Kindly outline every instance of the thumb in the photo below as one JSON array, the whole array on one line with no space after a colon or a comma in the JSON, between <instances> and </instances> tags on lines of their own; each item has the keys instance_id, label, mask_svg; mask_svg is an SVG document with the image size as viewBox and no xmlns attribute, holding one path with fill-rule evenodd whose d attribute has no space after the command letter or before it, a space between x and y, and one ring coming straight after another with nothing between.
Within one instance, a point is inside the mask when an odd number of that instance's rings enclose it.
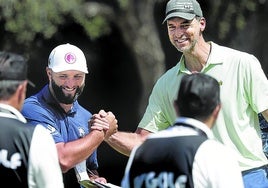
<instances>
[{"instance_id":1,"label":"thumb","mask_svg":"<svg viewBox=\"0 0 268 188\"><path fill-rule=\"evenodd\" d=\"M107 114L104 110L100 110L99 113L101 117L103 117L107 116Z\"/></svg>"}]
</instances>

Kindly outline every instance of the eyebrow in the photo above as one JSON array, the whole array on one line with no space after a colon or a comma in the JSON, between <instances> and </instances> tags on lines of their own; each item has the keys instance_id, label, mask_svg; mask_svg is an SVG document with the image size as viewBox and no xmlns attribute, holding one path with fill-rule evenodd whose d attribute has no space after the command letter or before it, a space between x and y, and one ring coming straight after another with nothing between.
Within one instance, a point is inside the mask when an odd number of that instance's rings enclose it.
<instances>
[{"instance_id":1,"label":"eyebrow","mask_svg":"<svg viewBox=\"0 0 268 188\"><path fill-rule=\"evenodd\" d=\"M186 20L181 23L182 24L191 23L193 21L191 20Z\"/></svg>"},{"instance_id":2,"label":"eyebrow","mask_svg":"<svg viewBox=\"0 0 268 188\"><path fill-rule=\"evenodd\" d=\"M187 20L185 19L184 21L180 23L180 25L185 24L191 23L193 21L191 20ZM168 23L168 25L174 25L169 23Z\"/></svg>"}]
</instances>

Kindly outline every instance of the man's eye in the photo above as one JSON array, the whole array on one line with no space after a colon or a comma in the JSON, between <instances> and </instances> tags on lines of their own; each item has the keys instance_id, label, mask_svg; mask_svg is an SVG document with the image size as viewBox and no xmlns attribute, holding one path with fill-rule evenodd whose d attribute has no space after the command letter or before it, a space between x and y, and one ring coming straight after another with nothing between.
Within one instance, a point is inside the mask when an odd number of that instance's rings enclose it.
<instances>
[{"instance_id":1,"label":"man's eye","mask_svg":"<svg viewBox=\"0 0 268 188\"><path fill-rule=\"evenodd\" d=\"M68 77L64 75L60 75L59 78L62 79L66 79Z\"/></svg>"},{"instance_id":2,"label":"man's eye","mask_svg":"<svg viewBox=\"0 0 268 188\"><path fill-rule=\"evenodd\" d=\"M189 28L190 24L182 24L180 27L183 29L185 29Z\"/></svg>"},{"instance_id":3,"label":"man's eye","mask_svg":"<svg viewBox=\"0 0 268 188\"><path fill-rule=\"evenodd\" d=\"M83 76L79 75L78 75L74 77L76 80L79 80L83 78Z\"/></svg>"},{"instance_id":4,"label":"man's eye","mask_svg":"<svg viewBox=\"0 0 268 188\"><path fill-rule=\"evenodd\" d=\"M170 25L169 30L174 30L176 28L172 26L171 27Z\"/></svg>"}]
</instances>

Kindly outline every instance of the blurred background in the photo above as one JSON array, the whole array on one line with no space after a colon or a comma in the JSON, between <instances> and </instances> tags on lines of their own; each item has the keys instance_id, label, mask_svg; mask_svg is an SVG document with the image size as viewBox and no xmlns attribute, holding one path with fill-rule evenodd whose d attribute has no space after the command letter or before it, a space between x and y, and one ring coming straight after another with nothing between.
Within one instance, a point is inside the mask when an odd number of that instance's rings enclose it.
<instances>
[{"instance_id":1,"label":"blurred background","mask_svg":"<svg viewBox=\"0 0 268 188\"><path fill-rule=\"evenodd\" d=\"M29 78L36 84L35 88L28 87L27 96L31 95L38 91L48 82L45 70L49 53L56 46L63 43L70 43L76 45L85 53L90 72L86 79L86 87L79 99L80 103L92 113L96 113L101 109L110 110L116 115L119 125L119 130L134 132L145 110L150 92L156 80L168 69L175 65L179 60L181 54L170 44L167 34L166 25L161 23L164 19L166 0L45 0L0 0L0 50L5 51L11 51L22 54L28 58L30 63ZM267 20L268 4L267 0L199 0L204 16L207 21L207 26L204 34L207 41L211 41L243 51L254 54L260 61L267 76L268 74L268 24ZM107 178L109 182L119 185L124 172L125 166L128 158L114 151L106 143L102 143L98 150L98 155L101 175Z\"/></svg>"}]
</instances>

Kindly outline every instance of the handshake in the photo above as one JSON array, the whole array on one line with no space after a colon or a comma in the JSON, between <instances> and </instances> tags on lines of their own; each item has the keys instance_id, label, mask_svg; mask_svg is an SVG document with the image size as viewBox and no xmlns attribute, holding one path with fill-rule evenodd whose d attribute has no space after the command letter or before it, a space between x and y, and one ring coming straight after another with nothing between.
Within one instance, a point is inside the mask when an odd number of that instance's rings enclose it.
<instances>
[{"instance_id":1,"label":"handshake","mask_svg":"<svg viewBox=\"0 0 268 188\"><path fill-rule=\"evenodd\" d=\"M118 122L113 113L109 111L110 112L105 112L104 110L100 110L99 113L93 115L89 122L89 125L91 130L96 130L103 131L104 133L104 140L108 140L110 136L117 132L118 130L118 126L117 122Z\"/></svg>"}]
</instances>

